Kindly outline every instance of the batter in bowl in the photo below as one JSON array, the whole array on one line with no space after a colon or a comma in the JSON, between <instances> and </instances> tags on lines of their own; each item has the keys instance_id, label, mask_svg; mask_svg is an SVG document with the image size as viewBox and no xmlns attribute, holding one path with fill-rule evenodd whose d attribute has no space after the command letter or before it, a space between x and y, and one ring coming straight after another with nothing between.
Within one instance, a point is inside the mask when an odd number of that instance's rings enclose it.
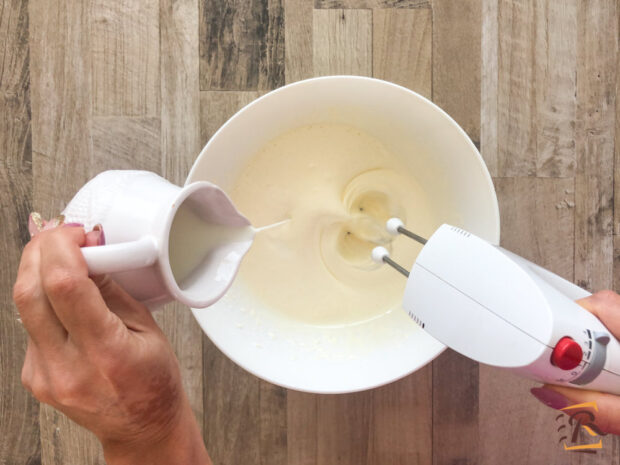
<instances>
[{"instance_id":1,"label":"batter in bowl","mask_svg":"<svg viewBox=\"0 0 620 465\"><path fill-rule=\"evenodd\" d=\"M338 124L314 124L289 131L267 143L250 161L237 180L231 192L232 201L255 226L267 225L287 219L291 221L257 234L253 245L241 266L239 278L261 302L291 318L315 325L341 325L358 323L381 315L400 306L406 280L387 267L381 267L371 261L370 252L377 245L384 245L398 263L413 264L420 247L405 238L390 236L385 230L385 220L396 215L418 232L429 235L436 222L424 193L418 185L413 174L375 138L350 126Z\"/></svg>"}]
</instances>

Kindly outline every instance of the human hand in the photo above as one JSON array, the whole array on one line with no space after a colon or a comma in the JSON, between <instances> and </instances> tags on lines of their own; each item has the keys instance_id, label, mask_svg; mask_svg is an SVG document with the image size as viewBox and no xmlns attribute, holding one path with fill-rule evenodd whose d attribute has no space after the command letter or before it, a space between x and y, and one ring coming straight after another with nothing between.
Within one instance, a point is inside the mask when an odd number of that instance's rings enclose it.
<instances>
[{"instance_id":1,"label":"human hand","mask_svg":"<svg viewBox=\"0 0 620 465\"><path fill-rule=\"evenodd\" d=\"M170 464L175 463L210 464L197 424L182 386L178 362L168 342L146 307L133 299L113 281L106 277L90 278L79 247L98 243L100 233L96 231L88 234L80 227L60 227L38 233L26 247L23 253L14 290L14 299L29 337L22 375L22 383L39 400L51 405L94 433L101 442L107 463L111 465L130 463Z\"/></svg>"},{"instance_id":2,"label":"human hand","mask_svg":"<svg viewBox=\"0 0 620 465\"><path fill-rule=\"evenodd\" d=\"M591 402L596 402L597 408L592 423L602 432L620 435L620 396L595 391L585 390L553 385L545 385L541 388L534 388L530 391L536 398L549 407L560 409L570 405ZM593 314L603 323L616 338L620 340L620 296L612 291L602 291L576 302Z\"/></svg>"}]
</instances>

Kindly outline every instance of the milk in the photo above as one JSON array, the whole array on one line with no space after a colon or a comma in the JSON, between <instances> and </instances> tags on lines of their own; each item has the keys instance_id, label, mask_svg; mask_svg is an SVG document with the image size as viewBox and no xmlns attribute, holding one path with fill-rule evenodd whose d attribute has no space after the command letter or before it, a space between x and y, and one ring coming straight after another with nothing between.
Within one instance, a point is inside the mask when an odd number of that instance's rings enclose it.
<instances>
[{"instance_id":1,"label":"milk","mask_svg":"<svg viewBox=\"0 0 620 465\"><path fill-rule=\"evenodd\" d=\"M181 290L195 273L200 273L206 263L210 253L224 244L248 240L252 235L252 227L232 227L207 222L197 213L189 202L185 202L178 209L172 223L169 238L169 256L172 273Z\"/></svg>"}]
</instances>

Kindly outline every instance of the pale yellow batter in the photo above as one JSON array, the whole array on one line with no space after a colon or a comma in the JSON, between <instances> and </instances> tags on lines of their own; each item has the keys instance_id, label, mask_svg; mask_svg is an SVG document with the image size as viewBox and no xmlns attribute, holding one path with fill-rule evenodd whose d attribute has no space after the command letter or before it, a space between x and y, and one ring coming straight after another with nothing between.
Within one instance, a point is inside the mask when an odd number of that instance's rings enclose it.
<instances>
[{"instance_id":1,"label":"pale yellow batter","mask_svg":"<svg viewBox=\"0 0 620 465\"><path fill-rule=\"evenodd\" d=\"M251 249L241 266L240 279L265 304L291 317L311 324L326 325L350 324L373 318L400 305L406 279L388 266L382 267L372 262L369 252L377 245L387 246L395 260L409 268L420 249L419 245L403 237L394 238L385 231L385 220L396 215L416 231L427 231L435 222L424 193L417 184L413 173L409 173L396 157L387 151L378 140L352 127L332 124L301 127L279 136L262 148L245 168L235 184L231 196L237 207L258 227L290 218L288 223L258 233Z\"/></svg>"}]
</instances>

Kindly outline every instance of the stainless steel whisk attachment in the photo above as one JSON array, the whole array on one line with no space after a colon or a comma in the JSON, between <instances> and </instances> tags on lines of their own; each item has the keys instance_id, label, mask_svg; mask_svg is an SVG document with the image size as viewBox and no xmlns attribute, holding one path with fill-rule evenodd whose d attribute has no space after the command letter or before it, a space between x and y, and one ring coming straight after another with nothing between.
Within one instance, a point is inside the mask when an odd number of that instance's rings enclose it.
<instances>
[{"instance_id":1,"label":"stainless steel whisk attachment","mask_svg":"<svg viewBox=\"0 0 620 465\"><path fill-rule=\"evenodd\" d=\"M390 219L386 223L386 228L389 233L396 236L396 235L401 234L410 238L423 245L426 244L427 240L420 236L406 229L403 222L398 218L395 217ZM386 263L400 273L409 278L409 271L405 268L390 258L388 250L385 247L379 246L372 250L371 255L374 262L381 263Z\"/></svg>"}]
</instances>

